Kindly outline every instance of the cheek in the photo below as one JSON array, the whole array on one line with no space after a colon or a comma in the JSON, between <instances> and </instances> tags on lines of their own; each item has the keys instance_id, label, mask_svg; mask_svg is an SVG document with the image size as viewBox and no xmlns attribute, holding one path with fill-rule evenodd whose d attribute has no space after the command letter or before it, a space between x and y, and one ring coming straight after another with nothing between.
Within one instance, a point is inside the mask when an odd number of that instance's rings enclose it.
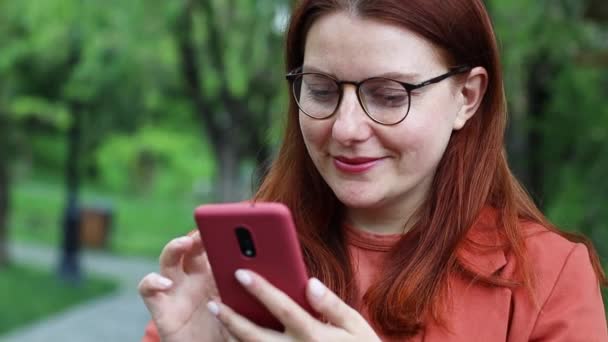
<instances>
[{"instance_id":1,"label":"cheek","mask_svg":"<svg viewBox=\"0 0 608 342\"><path fill-rule=\"evenodd\" d=\"M316 149L320 149L326 142L331 133L331 120L314 120L309 118L304 115L300 115L300 127L303 137L305 143L309 152L313 154Z\"/></svg>"},{"instance_id":2,"label":"cheek","mask_svg":"<svg viewBox=\"0 0 608 342\"><path fill-rule=\"evenodd\" d=\"M391 149L399 151L402 157L407 164L407 169L426 169L433 166L440 160L452 134L452 123L450 120L450 114L444 109L427 110L425 113L417 113L406 119L398 131L386 136L385 146Z\"/></svg>"},{"instance_id":3,"label":"cheek","mask_svg":"<svg viewBox=\"0 0 608 342\"><path fill-rule=\"evenodd\" d=\"M432 98L426 98L423 105L412 116L411 121L407 123L411 134L421 139L427 139L429 142L434 141L439 144L448 140L453 130L454 121L458 110L454 98L450 95L447 89L443 91L443 96L439 96Z\"/></svg>"}]
</instances>

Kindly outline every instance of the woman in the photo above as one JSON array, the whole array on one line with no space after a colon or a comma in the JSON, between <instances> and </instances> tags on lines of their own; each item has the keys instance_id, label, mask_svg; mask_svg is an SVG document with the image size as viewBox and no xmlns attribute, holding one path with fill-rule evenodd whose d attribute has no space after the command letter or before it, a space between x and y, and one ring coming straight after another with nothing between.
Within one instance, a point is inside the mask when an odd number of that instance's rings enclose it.
<instances>
[{"instance_id":1,"label":"woman","mask_svg":"<svg viewBox=\"0 0 608 342\"><path fill-rule=\"evenodd\" d=\"M239 340L392 341L608 341L599 284L607 284L593 247L585 239L558 231L545 219L509 171L503 147L506 113L498 51L490 21L481 0L412 0L406 1L304 0L295 8L289 28L286 50L291 99L286 131L281 149L254 200L283 202L292 210L311 276L307 294L312 306L331 324L313 318L256 274L242 269L235 275L245 288L264 303L286 326L284 334L265 330L244 319L219 302L198 235L170 241L161 254L160 273L144 277L139 290L153 318L144 340L183 341L214 341L233 337Z\"/></svg>"}]
</instances>

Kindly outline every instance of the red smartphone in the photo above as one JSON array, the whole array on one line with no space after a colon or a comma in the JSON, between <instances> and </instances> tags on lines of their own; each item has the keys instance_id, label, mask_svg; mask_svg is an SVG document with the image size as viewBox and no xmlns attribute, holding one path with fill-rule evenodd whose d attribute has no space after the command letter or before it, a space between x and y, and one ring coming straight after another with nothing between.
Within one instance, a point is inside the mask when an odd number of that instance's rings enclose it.
<instances>
[{"instance_id":1,"label":"red smartphone","mask_svg":"<svg viewBox=\"0 0 608 342\"><path fill-rule=\"evenodd\" d=\"M282 331L284 327L258 300L247 292L236 280L234 274L236 270L241 268L250 269L261 275L276 287L284 292L307 311L313 313L305 295L308 277L290 210L284 204L263 202L212 204L199 206L195 211L195 220L203 242L222 302L260 326Z\"/></svg>"}]
</instances>

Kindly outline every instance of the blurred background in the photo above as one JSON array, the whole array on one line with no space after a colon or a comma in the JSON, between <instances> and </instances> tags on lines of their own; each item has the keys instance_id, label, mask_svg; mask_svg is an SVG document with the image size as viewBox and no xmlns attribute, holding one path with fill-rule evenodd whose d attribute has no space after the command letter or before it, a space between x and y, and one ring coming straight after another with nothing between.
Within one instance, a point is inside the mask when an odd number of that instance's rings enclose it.
<instances>
[{"instance_id":1,"label":"blurred background","mask_svg":"<svg viewBox=\"0 0 608 342\"><path fill-rule=\"evenodd\" d=\"M156 259L165 242L194 228L192 211L200 203L247 199L253 191L280 139L288 95L283 75L283 35L293 1L285 0L0 0L0 341L138 340L148 316L134 289L140 277L156 268ZM502 53L510 118L507 144L511 166L547 215L564 230L581 232L593 240L606 266L608 257L608 2L602 0L489 0L485 1L494 21Z\"/></svg>"}]
</instances>

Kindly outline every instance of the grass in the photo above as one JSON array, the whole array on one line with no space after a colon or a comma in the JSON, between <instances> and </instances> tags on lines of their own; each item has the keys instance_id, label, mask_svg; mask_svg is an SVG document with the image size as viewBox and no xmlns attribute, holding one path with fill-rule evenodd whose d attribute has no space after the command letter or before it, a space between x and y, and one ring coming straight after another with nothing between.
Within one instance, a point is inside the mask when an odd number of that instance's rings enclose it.
<instances>
[{"instance_id":1,"label":"grass","mask_svg":"<svg viewBox=\"0 0 608 342\"><path fill-rule=\"evenodd\" d=\"M113 220L108 249L118 254L157 257L165 244L172 238L186 233L195 227L192 213L199 201L193 199L169 197L164 198L154 197L132 197L113 194L105 194L86 188L82 190L81 199L85 206L95 206L97 202L110 203L113 211ZM63 186L49 182L23 181L13 185L12 194L12 209L9 221L9 237L14 240L57 246L61 244L61 221L65 200Z\"/></svg>"},{"instance_id":2,"label":"grass","mask_svg":"<svg viewBox=\"0 0 608 342\"><path fill-rule=\"evenodd\" d=\"M18 265L12 265L0 270L0 309L0 335L16 328L62 311L76 304L111 292L117 288L117 283L97 277L89 277L79 286L70 286L59 280L56 275L44 270Z\"/></svg>"}]
</instances>

